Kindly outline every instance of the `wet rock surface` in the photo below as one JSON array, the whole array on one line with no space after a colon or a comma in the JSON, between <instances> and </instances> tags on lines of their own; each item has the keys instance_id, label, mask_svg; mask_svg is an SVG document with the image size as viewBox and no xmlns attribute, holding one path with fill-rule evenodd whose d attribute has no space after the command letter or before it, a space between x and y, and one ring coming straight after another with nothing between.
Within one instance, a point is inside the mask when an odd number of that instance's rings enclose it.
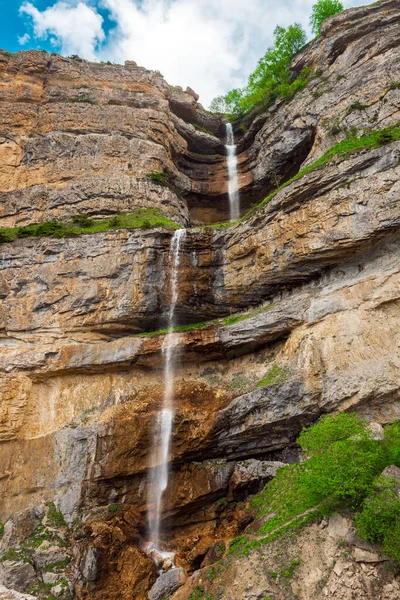
<instances>
[{"instance_id":1,"label":"wet rock surface","mask_svg":"<svg viewBox=\"0 0 400 600\"><path fill-rule=\"evenodd\" d=\"M293 444L302 427L331 411L352 410L373 423L378 437L382 425L400 418L400 348L398 343L400 288L399 250L400 142L393 141L349 155L338 155L289 184L246 219L226 229L188 228L180 262L177 320L180 325L200 324L176 332L176 370L170 484L164 498L164 545L176 549L176 566L158 579L153 561L140 549L146 540L150 469L156 419L164 398L161 356L166 333L146 334L165 326L172 282L168 253L172 232L166 229L112 231L66 239L31 238L0 245L0 519L6 521L0 543L0 583L23 593L43 581L57 598L145 600L150 589L156 599L175 592L177 600L227 552L229 540L241 534L253 518L241 506L285 463L297 459ZM129 62L124 66L100 65L29 51L10 57L0 52L0 74L4 89L0 109L6 137L0 140L0 226L23 225L87 213L95 218L145 207L158 209L182 226L226 218L227 207L223 120L201 109L194 93L169 86L159 76ZM335 16L292 63L295 74L309 63L315 75L290 103L281 101L237 130L239 178L244 210L355 130L360 134L399 122L399 4L390 0ZM303 540L296 550L304 555L305 598L384 598L375 580L380 580L389 600L396 599L397 579L386 576L379 563L365 559L377 551L344 534L351 524L331 521L328 547L319 539L311 550ZM250 591L240 584L251 575L238 564L238 585L234 573L219 597L236 599L279 598L285 592L258 579ZM49 539L29 549L29 561L5 553L39 534L43 526ZM72 530L47 524L49 501L55 501ZM336 539L350 539L352 558L342 557L332 545ZM153 182L150 172L168 173L168 187ZM0 590L0 597L15 599L17 592ZM319 581L306 579L315 566ZM329 562L318 563L317 547ZM293 582L292 594L303 593Z\"/></svg>"}]
</instances>

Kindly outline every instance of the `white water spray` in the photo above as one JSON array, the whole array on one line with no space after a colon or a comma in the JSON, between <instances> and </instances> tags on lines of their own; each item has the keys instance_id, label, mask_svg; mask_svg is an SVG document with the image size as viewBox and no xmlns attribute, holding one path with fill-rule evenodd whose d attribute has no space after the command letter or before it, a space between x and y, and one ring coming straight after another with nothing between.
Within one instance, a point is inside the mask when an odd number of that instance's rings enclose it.
<instances>
[{"instance_id":1,"label":"white water spray","mask_svg":"<svg viewBox=\"0 0 400 600\"><path fill-rule=\"evenodd\" d=\"M228 180L228 189L230 212L230 220L233 221L237 220L240 216L240 206L238 186L237 163L236 147L231 123L226 123L226 129L227 137L225 146L227 154Z\"/></svg>"},{"instance_id":2,"label":"white water spray","mask_svg":"<svg viewBox=\"0 0 400 600\"><path fill-rule=\"evenodd\" d=\"M168 461L173 419L174 383L174 349L179 342L179 337L172 332L175 325L175 309L179 291L178 280L181 247L186 235L186 229L179 229L174 233L170 244L169 257L172 264L171 279L171 300L167 316L168 322L168 332L164 340L162 348L162 354L164 369L164 384L163 407L157 418L157 425L155 439L156 447L154 451L153 467L151 471L150 482L150 506L154 506L154 511L149 516L149 529L153 548L159 549L160 526L162 502L162 496L168 485Z\"/></svg>"}]
</instances>

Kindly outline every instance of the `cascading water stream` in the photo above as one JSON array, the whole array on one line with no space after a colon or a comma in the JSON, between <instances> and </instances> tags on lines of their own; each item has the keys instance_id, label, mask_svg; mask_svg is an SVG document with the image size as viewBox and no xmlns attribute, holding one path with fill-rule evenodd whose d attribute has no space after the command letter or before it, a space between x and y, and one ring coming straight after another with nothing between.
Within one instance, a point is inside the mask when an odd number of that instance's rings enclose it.
<instances>
[{"instance_id":1,"label":"cascading water stream","mask_svg":"<svg viewBox=\"0 0 400 600\"><path fill-rule=\"evenodd\" d=\"M180 249L186 235L186 229L179 229L173 235L170 245L169 256L172 268L171 273L171 299L167 316L168 332L165 337L162 349L162 355L164 375L164 389L162 410L158 415L155 439L154 459L150 479L150 492L149 505L154 506L154 510L149 516L149 528L152 548L159 550L160 524L161 519L162 497L168 485L168 465L169 451L172 429L174 406L174 349L179 341L179 336L173 333L175 325L175 310L179 289L179 277Z\"/></svg>"},{"instance_id":2,"label":"cascading water stream","mask_svg":"<svg viewBox=\"0 0 400 600\"><path fill-rule=\"evenodd\" d=\"M237 161L236 147L231 123L226 123L226 144L225 146L227 154L228 180L228 189L230 212L230 220L233 221L237 220L240 216L240 206L238 186Z\"/></svg>"}]
</instances>

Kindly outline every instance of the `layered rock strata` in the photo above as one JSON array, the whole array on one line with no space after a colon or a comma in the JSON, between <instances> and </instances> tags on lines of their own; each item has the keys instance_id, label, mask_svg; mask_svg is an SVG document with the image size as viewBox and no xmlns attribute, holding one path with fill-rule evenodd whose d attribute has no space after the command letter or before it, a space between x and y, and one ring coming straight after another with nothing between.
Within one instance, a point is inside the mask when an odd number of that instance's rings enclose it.
<instances>
[{"instance_id":1,"label":"layered rock strata","mask_svg":"<svg viewBox=\"0 0 400 600\"><path fill-rule=\"evenodd\" d=\"M228 228L188 228L181 258L176 318L184 328L177 332L176 407L171 452L172 473L163 515L168 543L177 549L179 566L190 572L202 565L219 541L235 536L246 523L238 503L273 476L273 463L296 459L295 439L301 428L329 411L350 410L383 424L399 419L399 313L400 141L385 138L350 154L339 153L290 183L247 218ZM149 454L163 391L161 354L165 333L148 334L164 326L163 311L170 298L169 230L160 228L151 230L117 230L65 239L31 238L0 245L0 392L0 520L31 506L54 501L69 523L84 518L70 576L76 594L101 599L139 584L137 564L147 573L142 597L154 583L155 571L137 546L146 536ZM0 227L19 226L89 213L94 219L145 207L155 208L179 224L188 226L226 218L228 209L223 119L204 111L193 92L170 87L157 75L128 62L125 66L100 65L29 51L11 57L1 53ZM337 142L400 122L399 4L390 0L338 15L325 24L321 37L307 46L292 63L295 75L308 65L314 69L307 86L290 101L279 101L260 116L251 115L235 125L239 152L239 176L243 210L319 158ZM165 172L169 185L160 185L150 175ZM113 520L113 507L128 509Z\"/></svg>"}]
</instances>

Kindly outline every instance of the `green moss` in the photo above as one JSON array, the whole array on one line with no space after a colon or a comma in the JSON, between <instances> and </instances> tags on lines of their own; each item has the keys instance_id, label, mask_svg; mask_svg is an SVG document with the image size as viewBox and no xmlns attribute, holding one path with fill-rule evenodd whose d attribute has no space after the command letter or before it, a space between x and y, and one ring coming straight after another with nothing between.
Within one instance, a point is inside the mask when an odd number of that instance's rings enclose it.
<instances>
[{"instance_id":1,"label":"green moss","mask_svg":"<svg viewBox=\"0 0 400 600\"><path fill-rule=\"evenodd\" d=\"M0 539L3 535L4 533L4 524L0 522Z\"/></svg>"},{"instance_id":2,"label":"green moss","mask_svg":"<svg viewBox=\"0 0 400 600\"><path fill-rule=\"evenodd\" d=\"M164 227L170 229L179 229L178 225L164 216L161 212L156 209L146 208L139 208L129 214L121 214L105 220L93 221L86 215L80 215L74 218L73 222L64 222L50 221L35 225L15 228L8 228L0 229L0 243L9 243L19 238L42 237L64 238L103 232L118 228L135 229L149 229L157 227Z\"/></svg>"}]
</instances>

